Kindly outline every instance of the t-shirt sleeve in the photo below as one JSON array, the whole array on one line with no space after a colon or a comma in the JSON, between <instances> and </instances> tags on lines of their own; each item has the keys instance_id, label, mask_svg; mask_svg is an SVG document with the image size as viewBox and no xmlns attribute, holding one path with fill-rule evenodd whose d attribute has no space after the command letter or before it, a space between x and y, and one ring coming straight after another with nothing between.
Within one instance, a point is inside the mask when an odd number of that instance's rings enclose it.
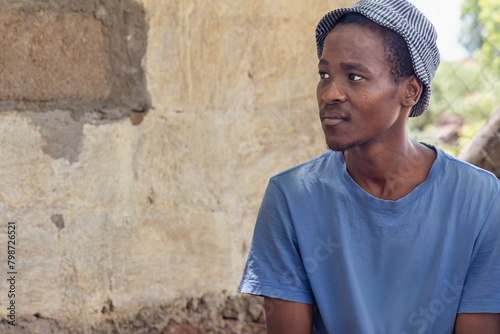
<instances>
[{"instance_id":1,"label":"t-shirt sleeve","mask_svg":"<svg viewBox=\"0 0 500 334\"><path fill-rule=\"evenodd\" d=\"M484 224L475 242L471 263L464 284L462 295L459 306L458 313L500 313L500 192L499 192L491 205Z\"/></svg>"},{"instance_id":2,"label":"t-shirt sleeve","mask_svg":"<svg viewBox=\"0 0 500 334\"><path fill-rule=\"evenodd\" d=\"M314 304L314 299L301 258L294 229L290 215L289 207L283 192L275 181L271 179L265 193L259 212L249 253L242 280L239 287L238 292L270 297L296 302Z\"/></svg>"}]
</instances>

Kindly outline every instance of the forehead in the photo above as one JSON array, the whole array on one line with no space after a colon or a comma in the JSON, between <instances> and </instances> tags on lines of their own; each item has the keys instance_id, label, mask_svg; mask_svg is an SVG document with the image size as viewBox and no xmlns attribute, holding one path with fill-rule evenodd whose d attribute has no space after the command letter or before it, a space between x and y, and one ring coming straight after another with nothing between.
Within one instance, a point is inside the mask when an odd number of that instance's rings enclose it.
<instances>
[{"instance_id":1,"label":"forehead","mask_svg":"<svg viewBox=\"0 0 500 334\"><path fill-rule=\"evenodd\" d=\"M365 24L349 23L347 24L338 24L331 30L325 39L324 44L323 53L321 58L326 58L333 57L348 60L368 60L387 63L386 57L384 55L387 42L387 33L386 29L376 24Z\"/></svg>"}]
</instances>

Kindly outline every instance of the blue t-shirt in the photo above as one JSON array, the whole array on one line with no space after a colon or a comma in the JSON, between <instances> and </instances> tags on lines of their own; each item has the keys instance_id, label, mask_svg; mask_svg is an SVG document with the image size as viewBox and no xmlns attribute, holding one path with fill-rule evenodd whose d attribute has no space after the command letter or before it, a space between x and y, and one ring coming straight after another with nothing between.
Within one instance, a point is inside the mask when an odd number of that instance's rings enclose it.
<instances>
[{"instance_id":1,"label":"blue t-shirt","mask_svg":"<svg viewBox=\"0 0 500 334\"><path fill-rule=\"evenodd\" d=\"M314 328L317 333L360 333L365 334L452 333L457 313L500 313L500 182L490 173L458 160L437 149L437 157L426 180L406 196L396 201L383 200L369 195L347 173L343 153L329 151L313 160L272 177L265 193L258 217L252 243L239 292L271 297L314 305ZM406 169L402 163L401 174Z\"/></svg>"}]
</instances>

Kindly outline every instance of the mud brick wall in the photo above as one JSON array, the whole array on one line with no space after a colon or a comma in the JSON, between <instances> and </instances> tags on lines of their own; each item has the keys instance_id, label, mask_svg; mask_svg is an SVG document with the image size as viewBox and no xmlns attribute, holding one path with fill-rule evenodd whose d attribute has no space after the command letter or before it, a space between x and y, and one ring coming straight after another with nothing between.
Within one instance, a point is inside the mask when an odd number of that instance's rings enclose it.
<instances>
[{"instance_id":1,"label":"mud brick wall","mask_svg":"<svg viewBox=\"0 0 500 334\"><path fill-rule=\"evenodd\" d=\"M148 27L143 6L133 1L4 1L0 2L0 111L25 111L24 115L40 128L45 141L44 152L55 158L64 158L75 163L81 150L83 123L99 124L107 120L116 120L132 115L136 121L150 108L150 98L147 91L145 74L141 64L146 52Z\"/></svg>"},{"instance_id":2,"label":"mud brick wall","mask_svg":"<svg viewBox=\"0 0 500 334\"><path fill-rule=\"evenodd\" d=\"M329 10L355 1L260 0L256 1L100 0L0 0L0 224L0 249L7 248L7 222L16 222L16 313L20 326L12 333L55 332L64 333L151 332L181 328L188 319L200 319L194 326L202 332L232 323L255 323L262 323L262 305L236 295L260 201L270 175L312 158L325 150L315 102L317 75L314 31L317 21ZM0 305L8 304L6 279L0 283ZM7 252L0 251L0 277L6 276ZM4 321L0 321L1 333L14 330ZM0 316L5 319L8 309L0 307ZM203 321L204 313L213 320Z\"/></svg>"},{"instance_id":3,"label":"mud brick wall","mask_svg":"<svg viewBox=\"0 0 500 334\"><path fill-rule=\"evenodd\" d=\"M2 0L0 4L0 84L0 106L2 110L39 110L68 109L78 114L95 110L99 111L103 119L114 119L127 116L130 111L146 111L149 106L144 73L141 62L146 52L148 27L143 6L131 0L127 1L12 1Z\"/></svg>"}]
</instances>

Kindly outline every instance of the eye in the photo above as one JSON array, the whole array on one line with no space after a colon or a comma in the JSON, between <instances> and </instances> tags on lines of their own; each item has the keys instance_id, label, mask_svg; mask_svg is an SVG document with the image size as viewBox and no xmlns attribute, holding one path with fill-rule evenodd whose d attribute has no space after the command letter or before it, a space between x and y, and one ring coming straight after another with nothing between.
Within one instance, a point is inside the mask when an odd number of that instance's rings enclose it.
<instances>
[{"instance_id":1,"label":"eye","mask_svg":"<svg viewBox=\"0 0 500 334\"><path fill-rule=\"evenodd\" d=\"M322 79L326 79L330 78L329 74L325 72L319 72L320 78Z\"/></svg>"},{"instance_id":2,"label":"eye","mask_svg":"<svg viewBox=\"0 0 500 334\"><path fill-rule=\"evenodd\" d=\"M364 78L358 75L354 74L350 73L352 74L349 74L349 80L356 81L362 80Z\"/></svg>"}]
</instances>

